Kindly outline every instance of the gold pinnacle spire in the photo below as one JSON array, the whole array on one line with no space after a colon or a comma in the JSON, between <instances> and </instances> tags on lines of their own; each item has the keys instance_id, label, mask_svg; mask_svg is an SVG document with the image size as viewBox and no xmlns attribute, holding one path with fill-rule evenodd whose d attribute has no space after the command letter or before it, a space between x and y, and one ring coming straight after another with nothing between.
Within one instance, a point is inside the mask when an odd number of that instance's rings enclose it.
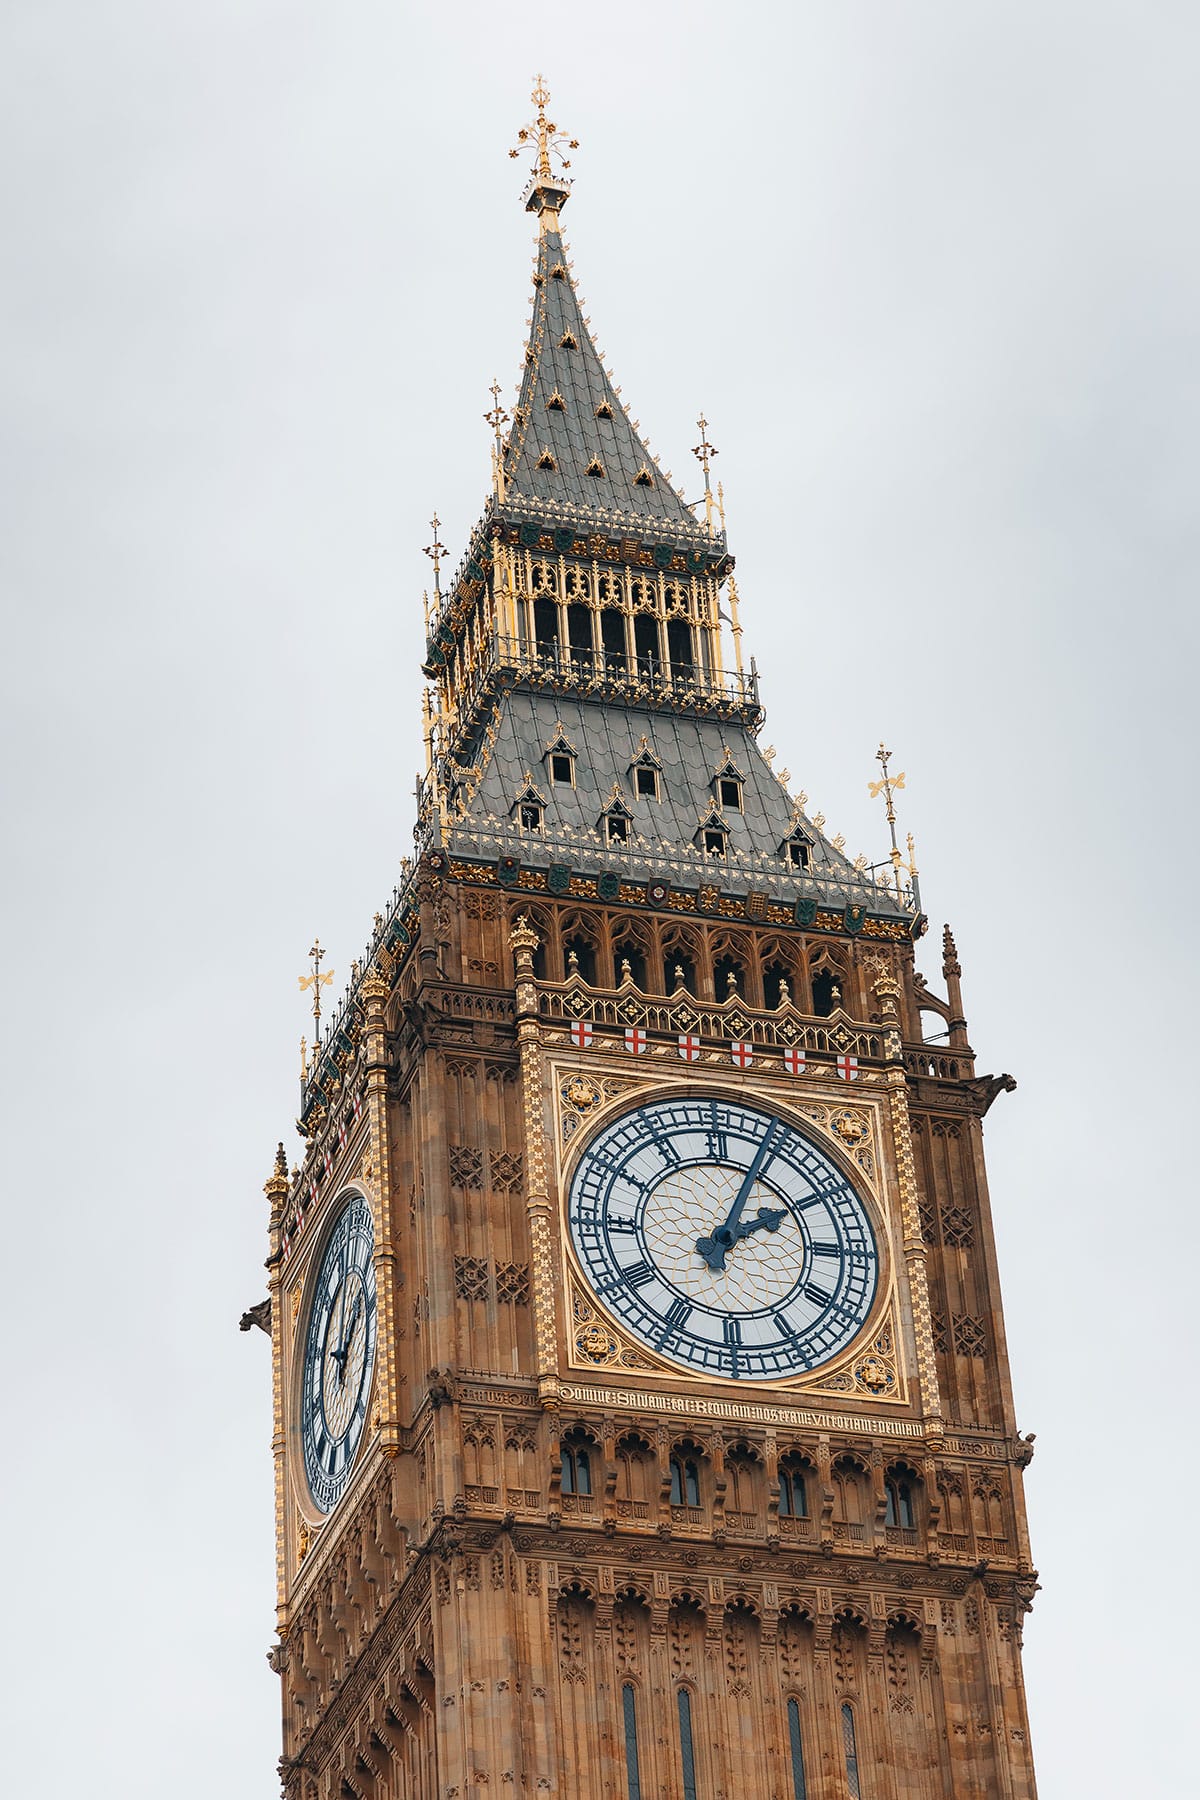
<instances>
[{"instance_id":1,"label":"gold pinnacle spire","mask_svg":"<svg viewBox=\"0 0 1200 1800\"><path fill-rule=\"evenodd\" d=\"M440 608L441 597L440 582L440 567L446 548L439 540L440 522L435 512L430 522L433 533L433 543L424 547L424 553L432 559L434 568L434 581L435 603Z\"/></svg>"},{"instance_id":2,"label":"gold pinnacle spire","mask_svg":"<svg viewBox=\"0 0 1200 1800\"><path fill-rule=\"evenodd\" d=\"M330 985L335 972L331 970L322 973L320 965L326 953L319 943L319 939L314 939L314 943L308 954L313 963L313 970L310 975L298 977L299 987L302 993L312 988L313 995L314 1041L314 1052L320 1040L321 987Z\"/></svg>"},{"instance_id":3,"label":"gold pinnacle spire","mask_svg":"<svg viewBox=\"0 0 1200 1800\"><path fill-rule=\"evenodd\" d=\"M693 453L702 464L704 480L706 520L708 532L712 536L713 526L713 507L714 503L710 477L711 460L719 453L717 449L707 438L708 423L702 413L697 422L697 426L701 434L701 444L693 448Z\"/></svg>"},{"instance_id":4,"label":"gold pinnacle spire","mask_svg":"<svg viewBox=\"0 0 1200 1800\"><path fill-rule=\"evenodd\" d=\"M881 780L868 783L870 798L877 798L881 792L886 796L886 816L889 827L891 842L890 858L892 866L897 899L902 899L901 869L903 865L903 857L897 842L896 829L896 814L893 801L893 792L905 788L905 773L901 772L894 777L889 774L889 761L893 753L881 742L875 758L882 764L883 774Z\"/></svg>"},{"instance_id":5,"label":"gold pinnacle spire","mask_svg":"<svg viewBox=\"0 0 1200 1800\"><path fill-rule=\"evenodd\" d=\"M501 404L501 387L495 376L489 390L493 399L493 407L483 415L485 422L492 426L494 432L493 465L494 485L497 499L503 501L505 496L503 458L504 454L503 427L510 422L510 416Z\"/></svg>"},{"instance_id":6,"label":"gold pinnacle spire","mask_svg":"<svg viewBox=\"0 0 1200 1800\"><path fill-rule=\"evenodd\" d=\"M536 120L517 131L518 144L508 152L511 158L518 158L524 149L536 146L536 161L526 199L526 209L539 212L543 229L557 229L557 213L570 192L570 182L561 175L555 176L551 158L556 156L564 171L570 168L570 160L564 151L577 149L580 141L566 136L546 114L550 93L543 76L538 74L530 97L537 110Z\"/></svg>"}]
</instances>

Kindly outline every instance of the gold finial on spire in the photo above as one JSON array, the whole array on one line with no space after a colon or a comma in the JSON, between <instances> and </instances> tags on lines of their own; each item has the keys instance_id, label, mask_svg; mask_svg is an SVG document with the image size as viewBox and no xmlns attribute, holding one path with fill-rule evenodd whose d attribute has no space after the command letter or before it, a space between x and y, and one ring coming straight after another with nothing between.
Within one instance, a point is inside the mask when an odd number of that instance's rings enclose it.
<instances>
[{"instance_id":1,"label":"gold finial on spire","mask_svg":"<svg viewBox=\"0 0 1200 1800\"><path fill-rule=\"evenodd\" d=\"M298 977L300 991L303 993L311 988L313 993L314 1039L313 1050L317 1050L320 1038L321 988L331 984L335 971L321 972L320 964L326 953L319 943L319 939L314 939L314 943L308 954L313 963L313 971L310 975Z\"/></svg>"},{"instance_id":2,"label":"gold finial on spire","mask_svg":"<svg viewBox=\"0 0 1200 1800\"><path fill-rule=\"evenodd\" d=\"M440 567L446 548L439 540L440 522L435 512L430 522L433 532L433 543L424 547L424 553L432 559L434 570L434 582L435 608L439 608L441 603L440 576Z\"/></svg>"},{"instance_id":3,"label":"gold finial on spire","mask_svg":"<svg viewBox=\"0 0 1200 1800\"><path fill-rule=\"evenodd\" d=\"M493 474L496 496L501 502L505 498L503 458L504 454L503 427L510 422L510 416L501 404L501 386L495 377L489 390L493 399L493 407L483 415L485 422L492 426L494 433L493 464Z\"/></svg>"},{"instance_id":4,"label":"gold finial on spire","mask_svg":"<svg viewBox=\"0 0 1200 1800\"><path fill-rule=\"evenodd\" d=\"M544 229L557 229L557 211L569 196L570 184L563 176L555 176L551 160L552 155L557 157L564 171L572 166L565 151L578 149L580 141L566 136L545 113L551 95L540 73L536 78L531 98L537 110L536 120L518 130L518 144L508 152L511 158L517 159L525 148L536 147L536 161L526 199L526 209L538 212Z\"/></svg>"},{"instance_id":5,"label":"gold finial on spire","mask_svg":"<svg viewBox=\"0 0 1200 1800\"><path fill-rule=\"evenodd\" d=\"M697 422L701 435L701 444L693 448L693 453L701 463L704 477L705 503L707 528L711 536L713 531L713 497L710 478L710 467L712 458L719 454L718 449L707 440L708 423L702 413Z\"/></svg>"},{"instance_id":6,"label":"gold finial on spire","mask_svg":"<svg viewBox=\"0 0 1200 1800\"><path fill-rule=\"evenodd\" d=\"M893 801L894 792L905 787L905 773L901 772L894 777L889 774L889 761L892 754L881 741L876 758L882 764L883 774L881 780L868 783L870 798L877 798L882 792L886 798L886 816L889 827L891 842L890 858L892 866L897 899L902 900L901 869L903 865L903 858L897 842L896 831L896 814Z\"/></svg>"}]
</instances>

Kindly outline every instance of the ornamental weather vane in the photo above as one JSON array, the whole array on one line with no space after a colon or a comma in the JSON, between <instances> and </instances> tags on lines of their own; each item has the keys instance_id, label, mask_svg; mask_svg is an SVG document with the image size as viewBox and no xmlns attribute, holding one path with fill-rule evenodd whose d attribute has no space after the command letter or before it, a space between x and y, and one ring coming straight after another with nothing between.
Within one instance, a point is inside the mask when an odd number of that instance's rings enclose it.
<instances>
[{"instance_id":1,"label":"ornamental weather vane","mask_svg":"<svg viewBox=\"0 0 1200 1800\"><path fill-rule=\"evenodd\" d=\"M711 460L719 453L717 449L707 438L708 423L702 413L696 423L701 435L701 443L693 449L692 453L701 462L704 481L704 499L707 528L711 536L713 528L713 496L710 477Z\"/></svg>"},{"instance_id":2,"label":"ornamental weather vane","mask_svg":"<svg viewBox=\"0 0 1200 1800\"><path fill-rule=\"evenodd\" d=\"M537 119L518 130L518 145L509 151L510 158L517 159L523 150L537 144L537 175L543 179L552 179L553 173L550 159L552 153L557 156L564 170L572 166L564 150L577 150L580 142L560 132L555 122L547 118L545 108L551 96L542 74L537 74L531 98L537 109Z\"/></svg>"},{"instance_id":3,"label":"ornamental weather vane","mask_svg":"<svg viewBox=\"0 0 1200 1800\"><path fill-rule=\"evenodd\" d=\"M299 987L302 994L312 988L314 1028L313 1049L317 1049L320 1040L321 988L331 985L335 971L322 972L320 965L326 953L319 943L319 939L314 939L314 943L308 954L313 964L312 974L298 977ZM302 1063L306 1060L302 1047Z\"/></svg>"},{"instance_id":4,"label":"ornamental weather vane","mask_svg":"<svg viewBox=\"0 0 1200 1800\"><path fill-rule=\"evenodd\" d=\"M868 784L871 799L877 798L882 792L886 798L886 816L889 827L891 842L890 858L897 899L902 900L902 889L901 870L903 866L903 856L898 846L896 832L896 813L893 801L894 792L905 789L905 771L893 776L889 774L889 761L893 753L881 742L875 758L882 764L883 774L881 779ZM911 833L908 838L909 860L909 874L915 874L913 863L913 841Z\"/></svg>"},{"instance_id":5,"label":"ornamental weather vane","mask_svg":"<svg viewBox=\"0 0 1200 1800\"><path fill-rule=\"evenodd\" d=\"M424 554L430 557L433 563L435 600L440 608L441 597L440 582L440 567L446 551L446 546L439 541L440 520L435 512L430 522L433 533L433 543L424 547Z\"/></svg>"}]
</instances>

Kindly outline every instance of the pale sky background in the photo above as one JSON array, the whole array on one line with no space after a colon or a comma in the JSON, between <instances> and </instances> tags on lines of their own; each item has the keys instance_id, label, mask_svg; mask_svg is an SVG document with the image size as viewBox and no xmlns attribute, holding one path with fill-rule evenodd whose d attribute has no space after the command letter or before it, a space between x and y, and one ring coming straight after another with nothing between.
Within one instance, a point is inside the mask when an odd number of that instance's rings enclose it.
<instances>
[{"instance_id":1,"label":"pale sky background","mask_svg":"<svg viewBox=\"0 0 1200 1800\"><path fill-rule=\"evenodd\" d=\"M698 492L694 422L703 407L720 451L748 645L764 672L768 741L854 851L882 854L885 824L865 791L881 735L908 776L901 821L917 835L934 976L943 920L956 928L978 1066L1018 1076L987 1120L987 1146L1021 1426L1039 1435L1026 1489L1043 1589L1027 1628L1027 1678L1043 1800L1190 1792L1195 1778L1196 1237L1194 1223L1197 427L1200 422L1200 12L1193 3L611 3L603 7L256 0L9 0L0 23L0 342L7 876L2 937L8 1229L4 1432L6 1793L261 1800L277 1792L268 1341L236 1321L264 1293L265 1181L279 1136L293 1153L304 953L319 932L341 981L411 846L421 604L433 507L456 559L488 486L487 384L516 385L534 240L508 150L542 67L559 121L582 140L565 227L600 342L659 455Z\"/></svg>"}]
</instances>

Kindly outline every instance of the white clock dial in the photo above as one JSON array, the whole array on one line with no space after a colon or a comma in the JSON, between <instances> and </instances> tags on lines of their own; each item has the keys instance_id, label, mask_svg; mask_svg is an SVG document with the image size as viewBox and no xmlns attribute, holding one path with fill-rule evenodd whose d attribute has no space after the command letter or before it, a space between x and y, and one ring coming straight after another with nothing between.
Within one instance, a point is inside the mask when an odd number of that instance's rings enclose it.
<instances>
[{"instance_id":1,"label":"white clock dial","mask_svg":"<svg viewBox=\"0 0 1200 1800\"><path fill-rule=\"evenodd\" d=\"M654 1352L684 1366L735 1379L777 1379L812 1370L841 1353L865 1325L878 1289L878 1251L868 1215L852 1183L827 1154L794 1125L764 1110L721 1098L681 1097L650 1102L606 1125L583 1152L571 1184L567 1213L574 1246L601 1303Z\"/></svg>"}]
</instances>

